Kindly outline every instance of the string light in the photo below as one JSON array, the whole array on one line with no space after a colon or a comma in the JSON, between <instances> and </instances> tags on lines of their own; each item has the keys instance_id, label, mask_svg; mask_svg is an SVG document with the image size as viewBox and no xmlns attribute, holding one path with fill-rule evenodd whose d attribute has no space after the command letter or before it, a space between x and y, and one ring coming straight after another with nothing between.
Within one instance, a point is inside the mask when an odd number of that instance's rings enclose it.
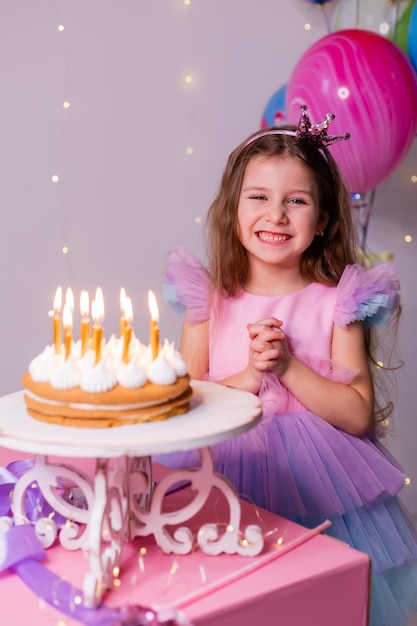
<instances>
[{"instance_id":1,"label":"string light","mask_svg":"<svg viewBox=\"0 0 417 626\"><path fill-rule=\"evenodd\" d=\"M311 25L310 23L306 23L304 26L304 28L306 31L310 31L311 29Z\"/></svg>"},{"instance_id":2,"label":"string light","mask_svg":"<svg viewBox=\"0 0 417 626\"><path fill-rule=\"evenodd\" d=\"M64 255L68 254L69 250L70 249L66 246L63 246L62 251L62 252Z\"/></svg>"},{"instance_id":3,"label":"string light","mask_svg":"<svg viewBox=\"0 0 417 626\"><path fill-rule=\"evenodd\" d=\"M417 175L412 175L411 177L411 181L412 183L416 183L417 181Z\"/></svg>"},{"instance_id":4,"label":"string light","mask_svg":"<svg viewBox=\"0 0 417 626\"><path fill-rule=\"evenodd\" d=\"M191 83L193 79L191 75L189 74L187 74L184 79L187 84L190 84Z\"/></svg>"},{"instance_id":5,"label":"string light","mask_svg":"<svg viewBox=\"0 0 417 626\"><path fill-rule=\"evenodd\" d=\"M70 108L70 102L66 101L64 101L63 106L64 109L66 109Z\"/></svg>"},{"instance_id":6,"label":"string light","mask_svg":"<svg viewBox=\"0 0 417 626\"><path fill-rule=\"evenodd\" d=\"M52 182L56 183L57 182L59 181L59 176L57 175L53 175L51 178Z\"/></svg>"},{"instance_id":7,"label":"string light","mask_svg":"<svg viewBox=\"0 0 417 626\"><path fill-rule=\"evenodd\" d=\"M65 29L64 25L60 24L59 26L58 24L58 30L59 32L63 32Z\"/></svg>"},{"instance_id":8,"label":"string light","mask_svg":"<svg viewBox=\"0 0 417 626\"><path fill-rule=\"evenodd\" d=\"M406 243L410 243L412 240L412 236L408 234L404 237Z\"/></svg>"},{"instance_id":9,"label":"string light","mask_svg":"<svg viewBox=\"0 0 417 626\"><path fill-rule=\"evenodd\" d=\"M344 99L343 100L348 98L350 94L350 89L344 86L338 89L337 94L340 99Z\"/></svg>"}]
</instances>

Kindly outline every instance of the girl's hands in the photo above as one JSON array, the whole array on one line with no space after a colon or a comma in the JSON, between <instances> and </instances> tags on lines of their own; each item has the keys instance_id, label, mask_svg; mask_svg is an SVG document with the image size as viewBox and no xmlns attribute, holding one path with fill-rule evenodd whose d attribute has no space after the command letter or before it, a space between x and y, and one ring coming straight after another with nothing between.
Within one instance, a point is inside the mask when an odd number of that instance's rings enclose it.
<instances>
[{"instance_id":1,"label":"girl's hands","mask_svg":"<svg viewBox=\"0 0 417 626\"><path fill-rule=\"evenodd\" d=\"M249 334L249 358L247 366L242 370L220 382L226 385L255 393L259 392L265 371L272 371L278 378L284 374L289 367L290 362L293 358L289 352L285 335L281 327L283 322L272 317L269 317L247 325L247 329Z\"/></svg>"},{"instance_id":2,"label":"girl's hands","mask_svg":"<svg viewBox=\"0 0 417 626\"><path fill-rule=\"evenodd\" d=\"M288 367L291 356L289 352L286 338L282 326L283 322L273 317L269 317L247 325L250 340L249 347L249 368L254 368L257 372L272 371L279 378L285 372Z\"/></svg>"}]
</instances>

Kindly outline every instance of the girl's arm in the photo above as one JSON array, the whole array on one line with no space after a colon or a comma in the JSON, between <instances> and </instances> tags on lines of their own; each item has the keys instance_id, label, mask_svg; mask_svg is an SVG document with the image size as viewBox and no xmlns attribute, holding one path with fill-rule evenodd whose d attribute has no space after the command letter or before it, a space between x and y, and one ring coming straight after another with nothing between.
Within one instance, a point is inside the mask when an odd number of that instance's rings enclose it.
<instances>
[{"instance_id":1,"label":"girl's arm","mask_svg":"<svg viewBox=\"0 0 417 626\"><path fill-rule=\"evenodd\" d=\"M208 338L209 320L203 322L190 324L184 321L179 350L187 365L188 373L191 378L195 380L203 380L209 369L209 351Z\"/></svg>"},{"instance_id":2,"label":"girl's arm","mask_svg":"<svg viewBox=\"0 0 417 626\"><path fill-rule=\"evenodd\" d=\"M352 435L360 436L369 430L373 423L374 397L373 384L365 347L364 330L361 322L353 322L344 329L334 325L331 355L334 361L344 365L348 368L360 371L349 385L332 381L316 373L289 353L285 346L274 370L279 379L288 389L306 408L326 421Z\"/></svg>"},{"instance_id":3,"label":"girl's arm","mask_svg":"<svg viewBox=\"0 0 417 626\"><path fill-rule=\"evenodd\" d=\"M209 369L209 320L203 322L190 324L186 322L183 325L180 347L181 354L187 365L188 372L191 378L195 380L203 380ZM218 382L225 385L255 393L259 392L264 372L257 369L253 366L253 361L259 353L249 348L249 361L246 368L230 377ZM267 342L263 342L260 346L260 351L264 350L270 346ZM271 337L266 338L276 337L276 333L270 331ZM275 320L276 324L281 324ZM266 327L270 330L270 326Z\"/></svg>"}]
</instances>

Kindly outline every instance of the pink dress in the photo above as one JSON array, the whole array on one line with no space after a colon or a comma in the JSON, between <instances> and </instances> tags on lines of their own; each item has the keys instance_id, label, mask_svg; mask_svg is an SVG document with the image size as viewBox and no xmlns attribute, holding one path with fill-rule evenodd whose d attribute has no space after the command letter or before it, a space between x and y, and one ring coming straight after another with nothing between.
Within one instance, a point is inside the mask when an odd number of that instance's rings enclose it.
<instances>
[{"instance_id":1,"label":"pink dress","mask_svg":"<svg viewBox=\"0 0 417 626\"><path fill-rule=\"evenodd\" d=\"M373 577L371 622L373 626L399 626L406 623L407 615L417 607L417 534L396 496L404 485L405 476L398 464L372 433L362 437L354 437L332 426L306 409L271 373L266 373L259 394L263 407L263 418L257 426L245 434L212 447L216 468L234 484L241 496L260 506L306 526L313 526L327 518L333 521L328 533L368 554L372 557ZM382 327L390 317L399 300L399 285L392 264L384 264L365 271L360 265L348 266L336 288L314 283L297 292L281 296L257 296L241 290L235 297L223 299L216 318L210 304L208 274L186 249L181 247L171 253L166 269L164 287L167 300L184 309L187 321L193 323L210 319L208 380L217 381L244 369L248 359L248 340L246 324L271 315L283 321L290 352L323 376L348 384L355 374L330 360L333 325L345 327L355 319ZM197 451L166 455L158 460L172 467L198 466Z\"/></svg>"}]
</instances>

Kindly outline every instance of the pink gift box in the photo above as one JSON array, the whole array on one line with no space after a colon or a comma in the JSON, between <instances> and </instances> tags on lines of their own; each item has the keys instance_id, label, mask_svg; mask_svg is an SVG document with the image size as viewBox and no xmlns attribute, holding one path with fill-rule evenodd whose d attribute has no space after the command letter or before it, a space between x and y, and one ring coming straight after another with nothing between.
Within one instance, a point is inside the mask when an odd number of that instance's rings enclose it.
<instances>
[{"instance_id":1,"label":"pink gift box","mask_svg":"<svg viewBox=\"0 0 417 626\"><path fill-rule=\"evenodd\" d=\"M324 535L315 535L292 549L287 548L306 533L305 528L247 503L242 503L241 528L257 522L266 531L265 550L257 558L234 555L208 556L198 549L188 555L163 554L151 537L137 538L124 545L120 584L106 594L104 603L113 607L129 604L176 606L184 611L196 626L252 626L256 624L264 626L335 626L366 626L368 617L370 562L368 556ZM4 572L0 577L0 594L2 623L13 624L33 623L37 626L56 626L60 620L67 626L80 623L41 601L14 573ZM46 551L45 565L61 577L80 589L87 570L86 559L80 551L67 551L57 544ZM225 505L214 488L208 503L188 525L198 530L205 518L221 525L223 519L228 519ZM193 495L186 488L169 495L166 504L174 509ZM0 465L4 466L14 460L31 456L0 448ZM65 460L90 473L94 472L94 461L86 459ZM157 480L168 471L155 463L153 477ZM139 548L147 549L139 563ZM275 548L278 539L282 540L281 548Z\"/></svg>"}]
</instances>

